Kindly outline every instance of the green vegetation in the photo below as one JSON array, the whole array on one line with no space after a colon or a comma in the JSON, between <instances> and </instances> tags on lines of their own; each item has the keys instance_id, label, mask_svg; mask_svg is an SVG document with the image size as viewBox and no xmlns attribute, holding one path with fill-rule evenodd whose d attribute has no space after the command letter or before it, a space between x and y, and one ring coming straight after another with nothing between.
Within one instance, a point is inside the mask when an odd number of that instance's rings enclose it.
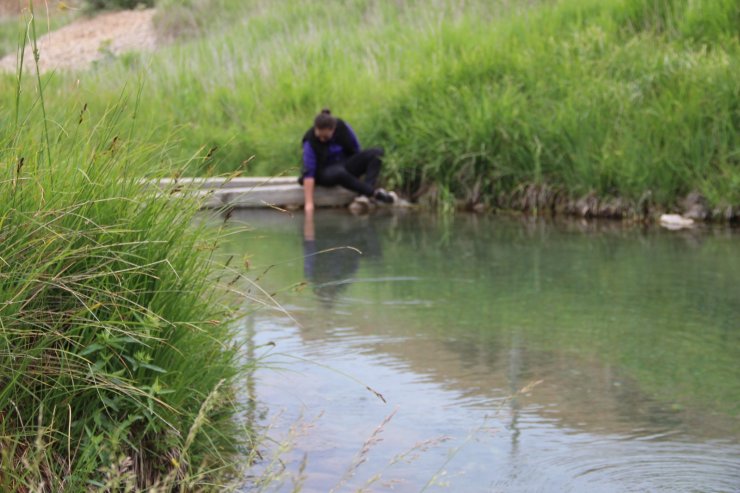
<instances>
[{"instance_id":1,"label":"green vegetation","mask_svg":"<svg viewBox=\"0 0 740 493\"><path fill-rule=\"evenodd\" d=\"M35 88L13 91L14 104L0 106L0 160L2 172L0 234L0 491L127 491L157 485L160 491L223 490L238 448L248 431L235 417L240 408L234 403L233 386L252 362L241 362L240 350L231 328L233 310L214 276L217 266L211 257L217 232L192 225L198 205L194 200L163 195L142 186L140 179L163 173L157 163L165 148L140 142L137 121L139 99L133 89L103 109L101 117L92 117L86 108L52 120L46 110L59 104L45 102L40 80Z\"/></svg>"},{"instance_id":2,"label":"green vegetation","mask_svg":"<svg viewBox=\"0 0 740 493\"><path fill-rule=\"evenodd\" d=\"M519 8L483 1L395 2L364 0L341 2L163 1L157 21L165 37L194 39L162 48L152 59L129 54L83 74L1 75L0 83L0 292L0 490L125 490L130 485L183 491L213 488L231 473L233 455L246 433L237 422L233 389L244 368L230 324L232 312L216 282L213 232L193 225L196 201L164 196L141 186L141 178L196 172L298 173L298 139L319 107L329 106L353 124L364 142L388 148L388 182L412 192L431 182L438 185L438 197L495 203L532 184L576 196L591 192L637 200L650 190L656 203L667 206L692 189L699 190L714 205L740 205L740 86L739 41L740 9L735 1L565 0ZM8 50L46 30L25 18L0 27L0 49ZM638 376L644 361L630 366Z\"/></svg>"},{"instance_id":3,"label":"green vegetation","mask_svg":"<svg viewBox=\"0 0 740 493\"><path fill-rule=\"evenodd\" d=\"M163 2L158 22L166 36L205 34L197 39L163 48L150 62L140 57L126 57L121 63L104 65L81 78L85 101L97 112L118 96L120 80L130 80L146 66L146 103L140 116L155 143L164 140L176 126L182 141L167 157L179 165L199 150L215 150L197 172L241 170L248 161L247 173L297 173L300 165L298 139L318 109L326 105L355 125L363 142L388 148L388 184L413 192L424 184L437 183L439 196L491 203L503 202L528 185L546 187L562 195L577 197L592 192L600 196L618 196L635 202L650 190L652 203L667 207L692 190L701 192L712 206L740 205L739 129L740 122L739 4L732 0L612 0L562 0L513 8L504 3L481 1L402 2L357 0L348 2L213 1L209 2ZM59 75L49 83L49 98L69 100L71 78Z\"/></svg>"}]
</instances>

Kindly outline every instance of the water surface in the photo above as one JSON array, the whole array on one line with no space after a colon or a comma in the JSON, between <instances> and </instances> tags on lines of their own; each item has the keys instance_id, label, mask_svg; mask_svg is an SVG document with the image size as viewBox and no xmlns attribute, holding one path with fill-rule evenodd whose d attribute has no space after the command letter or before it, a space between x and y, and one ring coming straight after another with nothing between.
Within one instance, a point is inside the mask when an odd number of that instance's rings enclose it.
<instances>
[{"instance_id":1,"label":"water surface","mask_svg":"<svg viewBox=\"0 0 740 493\"><path fill-rule=\"evenodd\" d=\"M537 492L740 491L740 235L727 228L703 228L682 233L615 223L549 222L539 220L468 216L441 218L414 214L355 217L343 211L319 211L308 226L303 216L264 211L237 213L230 224L249 224L254 230L232 235L225 252L249 263L255 278L286 310L260 309L244 322L244 332L255 345L276 344L256 349L275 368L259 370L248 393L260 402L261 423L273 423L276 436L291 437L296 447L283 455L289 474L303 478L303 492L354 491L368 484L367 491ZM293 491L288 481L276 491Z\"/></svg>"}]
</instances>

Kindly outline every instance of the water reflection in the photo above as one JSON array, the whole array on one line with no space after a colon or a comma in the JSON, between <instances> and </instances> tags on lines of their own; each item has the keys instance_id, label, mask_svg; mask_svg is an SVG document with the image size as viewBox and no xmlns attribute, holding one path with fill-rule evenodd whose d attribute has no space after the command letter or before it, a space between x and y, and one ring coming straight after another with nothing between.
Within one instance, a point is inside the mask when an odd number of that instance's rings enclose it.
<instances>
[{"instance_id":1,"label":"water reflection","mask_svg":"<svg viewBox=\"0 0 740 493\"><path fill-rule=\"evenodd\" d=\"M338 297L354 282L361 260L378 259L382 257L381 243L373 221L369 217L359 218L351 216L321 215L303 215L303 241L304 275L311 285L316 296L321 302L324 308L329 309L333 307Z\"/></svg>"},{"instance_id":2,"label":"water reflection","mask_svg":"<svg viewBox=\"0 0 740 493\"><path fill-rule=\"evenodd\" d=\"M740 482L740 311L737 287L740 280L739 235L723 230L677 234L610 223L548 223L540 221L512 221L468 216L443 219L418 216L356 218L341 212L320 212L312 225L299 216L255 223L263 238L257 243L246 237L235 244L269 264L287 258L302 259L276 268L263 281L271 289L295 284L305 275L316 291L281 294L295 319L264 311L254 321L256 343L275 341L281 351L328 365L330 372L300 362L290 375L262 372L255 392L274 409L303 407L327 412L314 434L299 446L310 455L306 491L329 491L362 442L395 406L400 409L384 441L375 451L381 463L409 445L439 435L453 436L452 446L464 443L448 470L462 474L437 491L739 491ZM429 455L398 473L407 483L393 491L418 491L446 459L446 451ZM485 419L495 433L465 442L465 437ZM351 375L382 392L390 404L386 405L344 375ZM531 392L507 398L525 385L543 379ZM364 255L348 250L319 254L321 250L356 246Z\"/></svg>"}]
</instances>

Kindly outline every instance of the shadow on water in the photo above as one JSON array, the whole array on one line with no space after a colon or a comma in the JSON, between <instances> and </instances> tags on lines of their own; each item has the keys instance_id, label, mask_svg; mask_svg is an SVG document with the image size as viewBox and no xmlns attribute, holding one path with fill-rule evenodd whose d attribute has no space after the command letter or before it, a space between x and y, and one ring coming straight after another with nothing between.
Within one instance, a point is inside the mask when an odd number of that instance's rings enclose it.
<instances>
[{"instance_id":1,"label":"shadow on water","mask_svg":"<svg viewBox=\"0 0 740 493\"><path fill-rule=\"evenodd\" d=\"M487 418L495 431L489 439L469 441L448 468L461 474L452 481L452 491L736 491L740 490L740 303L737 287L740 283L740 234L718 227L677 233L610 222L520 220L470 216L440 218L418 215L354 217L341 211L319 211L312 229L302 217L259 212L237 215L236 219L253 225L254 233L236 236L226 248L232 253L249 252L256 265L268 266L290 258L263 279L270 290L308 280L311 291L283 293L280 300L298 322L272 311L256 315L250 328L256 341L275 341L282 350L348 372L381 391L398 412L386 441L377 447L380 457L393 457L397 447L442 434L459 441ZM356 451L358 441L390 411L353 382L299 363L290 377L262 372L255 393L272 408L295 408L297 399L308 408L326 410L326 420L301 447L314 460L306 491L328 491L345 459ZM401 472L408 487L396 486L396 491L417 491L445 460L445 453L433 454ZM543 382L529 393L507 399L519 389L538 379Z\"/></svg>"}]
</instances>

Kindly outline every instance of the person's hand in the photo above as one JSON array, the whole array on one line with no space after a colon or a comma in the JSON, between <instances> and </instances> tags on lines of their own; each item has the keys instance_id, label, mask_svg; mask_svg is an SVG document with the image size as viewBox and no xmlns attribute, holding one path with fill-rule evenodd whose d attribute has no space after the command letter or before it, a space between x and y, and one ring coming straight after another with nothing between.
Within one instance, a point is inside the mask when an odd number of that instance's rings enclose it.
<instances>
[{"instance_id":1,"label":"person's hand","mask_svg":"<svg viewBox=\"0 0 740 493\"><path fill-rule=\"evenodd\" d=\"M304 192L304 210L306 214L313 214L314 210L314 194L315 182L314 178L310 177L306 177L303 184Z\"/></svg>"}]
</instances>

